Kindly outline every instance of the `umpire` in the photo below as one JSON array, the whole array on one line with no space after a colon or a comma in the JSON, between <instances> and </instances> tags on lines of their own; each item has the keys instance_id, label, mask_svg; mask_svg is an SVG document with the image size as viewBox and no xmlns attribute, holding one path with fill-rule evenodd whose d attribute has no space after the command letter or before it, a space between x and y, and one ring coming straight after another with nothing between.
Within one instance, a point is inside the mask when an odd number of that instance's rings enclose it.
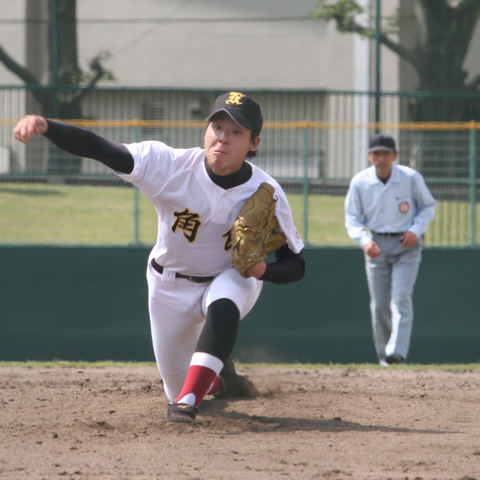
<instances>
[{"instance_id":1,"label":"umpire","mask_svg":"<svg viewBox=\"0 0 480 480\"><path fill-rule=\"evenodd\" d=\"M355 175L351 181L345 202L345 224L348 234L364 251L366 263L366 272L371 300L370 304L372 319L373 336L379 363L383 366L405 363L408 354L413 320L413 310L412 295L419 268L423 243L423 235L427 229L429 222L433 220L437 203L431 194L421 174L411 168L395 164L398 157L395 141L391 136L380 134L372 137L369 143L368 158L371 166Z\"/></svg>"}]
</instances>

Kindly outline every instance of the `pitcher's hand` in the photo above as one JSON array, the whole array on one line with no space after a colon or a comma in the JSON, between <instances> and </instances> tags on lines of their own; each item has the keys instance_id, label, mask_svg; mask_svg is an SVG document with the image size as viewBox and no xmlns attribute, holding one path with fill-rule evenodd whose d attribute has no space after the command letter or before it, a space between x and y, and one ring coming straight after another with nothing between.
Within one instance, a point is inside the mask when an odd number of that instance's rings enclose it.
<instances>
[{"instance_id":1,"label":"pitcher's hand","mask_svg":"<svg viewBox=\"0 0 480 480\"><path fill-rule=\"evenodd\" d=\"M249 267L245 272L248 277L254 277L258 279L262 277L266 270L266 263L267 262L263 261Z\"/></svg>"},{"instance_id":2,"label":"pitcher's hand","mask_svg":"<svg viewBox=\"0 0 480 480\"><path fill-rule=\"evenodd\" d=\"M27 115L18 122L13 131L14 137L19 141L26 144L31 139L36 135L44 134L48 129L48 124L44 117L37 115Z\"/></svg>"}]
</instances>

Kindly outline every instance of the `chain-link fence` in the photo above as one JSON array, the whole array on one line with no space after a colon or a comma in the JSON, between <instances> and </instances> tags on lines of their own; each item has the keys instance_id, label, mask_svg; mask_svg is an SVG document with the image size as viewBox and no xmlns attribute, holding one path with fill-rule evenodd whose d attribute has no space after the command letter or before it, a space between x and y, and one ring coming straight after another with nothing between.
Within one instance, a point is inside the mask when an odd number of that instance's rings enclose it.
<instances>
[{"instance_id":1,"label":"chain-link fence","mask_svg":"<svg viewBox=\"0 0 480 480\"><path fill-rule=\"evenodd\" d=\"M309 245L353 245L344 228L343 201L351 176L368 166L367 147L369 135L377 131L389 133L397 139L400 153L399 162L421 172L439 204L435 220L431 224L425 238L427 246L467 246L480 244L480 234L477 230L477 202L480 123L401 123L402 111L419 101L418 96L386 95L382 98L382 124L364 122L374 104L374 96L369 94L312 92L252 92L262 105L265 121L258 154L253 162L272 175L283 185L289 196L298 230ZM134 189L119 179L105 166L90 159L76 158L57 149L42 137L36 137L26 146L13 139L12 128L24 112L40 112L27 89L5 87L0 93L0 244L154 244L156 235L156 215L148 201ZM82 120L67 120L91 129L112 140L127 143L145 140L160 140L172 146L185 148L202 145L209 107L219 92L106 89L92 91L82 102Z\"/></svg>"}]
</instances>

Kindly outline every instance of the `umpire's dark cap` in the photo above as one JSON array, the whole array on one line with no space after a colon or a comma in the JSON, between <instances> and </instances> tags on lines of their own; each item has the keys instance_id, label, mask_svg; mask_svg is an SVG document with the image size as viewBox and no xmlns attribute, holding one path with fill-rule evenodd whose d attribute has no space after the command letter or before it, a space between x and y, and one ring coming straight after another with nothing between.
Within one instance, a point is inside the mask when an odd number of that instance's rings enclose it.
<instances>
[{"instance_id":1,"label":"umpire's dark cap","mask_svg":"<svg viewBox=\"0 0 480 480\"><path fill-rule=\"evenodd\" d=\"M391 151L396 152L396 147L395 140L391 136L383 134L379 134L371 137L369 144L369 148L368 152L383 151Z\"/></svg>"},{"instance_id":2,"label":"umpire's dark cap","mask_svg":"<svg viewBox=\"0 0 480 480\"><path fill-rule=\"evenodd\" d=\"M232 91L221 95L215 100L210 114L206 120L209 122L214 115L220 112L224 111L238 124L244 128L252 130L254 137L259 135L263 125L263 117L261 111L260 106L256 101L244 94Z\"/></svg>"}]
</instances>

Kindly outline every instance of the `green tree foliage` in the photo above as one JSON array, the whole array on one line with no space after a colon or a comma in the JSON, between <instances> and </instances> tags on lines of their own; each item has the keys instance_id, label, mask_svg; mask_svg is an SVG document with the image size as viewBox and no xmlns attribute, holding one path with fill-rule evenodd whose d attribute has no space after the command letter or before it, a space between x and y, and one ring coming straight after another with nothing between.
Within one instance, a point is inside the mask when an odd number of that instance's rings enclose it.
<instances>
[{"instance_id":1,"label":"green tree foliage","mask_svg":"<svg viewBox=\"0 0 480 480\"><path fill-rule=\"evenodd\" d=\"M416 0L414 4L414 15L418 30L417 43L411 48L407 48L394 39L393 34L398 33L407 20L399 8L395 16L384 18L379 37L381 43L410 64L418 74L418 91L464 94L478 93L480 85L480 74L467 81L468 73L463 66L480 13L480 0ZM313 14L314 18L336 22L337 29L344 33L356 33L367 38L375 38L376 30L370 25L362 25L357 21L358 15L364 12L364 8L353 0L339 0L331 4L320 0ZM432 120L465 121L474 119L480 115L478 100L474 106L471 101L463 100L461 107L456 102L455 107L447 107L438 100L436 105L420 103L411 108L411 115L413 120Z\"/></svg>"}]
</instances>

